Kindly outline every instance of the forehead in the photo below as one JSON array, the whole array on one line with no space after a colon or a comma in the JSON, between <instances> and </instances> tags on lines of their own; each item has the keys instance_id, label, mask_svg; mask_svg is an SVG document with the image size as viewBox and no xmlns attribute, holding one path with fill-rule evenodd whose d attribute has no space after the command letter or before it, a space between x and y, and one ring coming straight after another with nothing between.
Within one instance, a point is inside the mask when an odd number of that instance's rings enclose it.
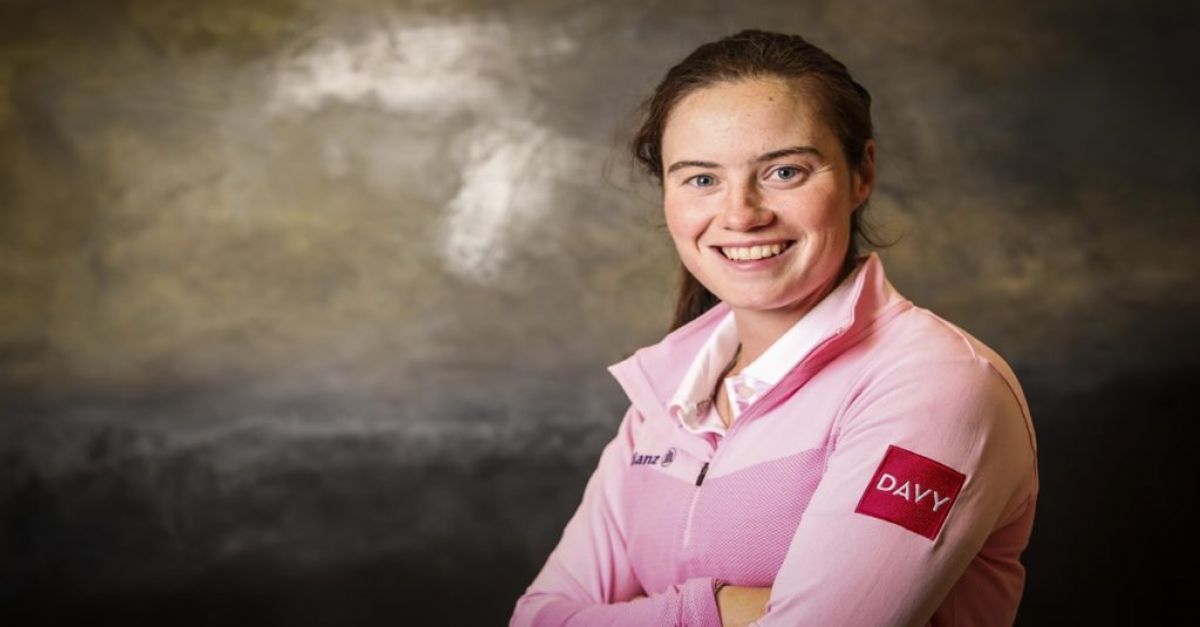
<instances>
[{"instance_id":1,"label":"forehead","mask_svg":"<svg viewBox=\"0 0 1200 627\"><path fill-rule=\"evenodd\" d=\"M750 157L788 145L813 145L825 151L837 146L831 131L821 118L813 90L797 82L773 78L757 78L733 82L724 82L702 88L686 96L672 109L664 128L662 143L663 162L668 163L674 158L713 158L723 154L732 159L744 156Z\"/></svg>"}]
</instances>

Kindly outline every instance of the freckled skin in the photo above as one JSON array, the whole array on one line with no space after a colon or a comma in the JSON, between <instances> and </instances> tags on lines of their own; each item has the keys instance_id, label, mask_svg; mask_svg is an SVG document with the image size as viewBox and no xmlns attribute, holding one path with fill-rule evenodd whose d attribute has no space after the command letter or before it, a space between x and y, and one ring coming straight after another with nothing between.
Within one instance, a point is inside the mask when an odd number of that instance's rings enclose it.
<instances>
[{"instance_id":1,"label":"freckled skin","mask_svg":"<svg viewBox=\"0 0 1200 627\"><path fill-rule=\"evenodd\" d=\"M689 166L664 174L664 209L667 226L682 262L699 281L733 309L744 348L737 369L749 363L832 289L849 243L851 212L869 197L874 181L873 144L868 144L866 163L860 171L851 171L836 135L820 118L802 88L779 79L765 78L713 85L690 94L674 107L665 127L662 144L664 170L680 160L712 162L718 167ZM793 246L767 268L748 272L731 266L714 246L766 240L789 240ZM754 161L763 154L792 146L812 146L820 155L788 155L765 162Z\"/></svg>"}]
</instances>

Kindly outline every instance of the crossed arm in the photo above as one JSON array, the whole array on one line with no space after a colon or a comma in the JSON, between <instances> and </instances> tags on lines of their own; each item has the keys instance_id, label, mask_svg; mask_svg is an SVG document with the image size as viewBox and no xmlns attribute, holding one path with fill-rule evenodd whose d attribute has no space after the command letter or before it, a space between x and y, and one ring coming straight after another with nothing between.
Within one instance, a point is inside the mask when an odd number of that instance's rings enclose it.
<instances>
[{"instance_id":1,"label":"crossed arm","mask_svg":"<svg viewBox=\"0 0 1200 627\"><path fill-rule=\"evenodd\" d=\"M771 591L770 587L751 587L726 585L719 588L716 594L716 599L719 610L722 627L745 627L764 615ZM645 598L644 594L634 598Z\"/></svg>"}]
</instances>

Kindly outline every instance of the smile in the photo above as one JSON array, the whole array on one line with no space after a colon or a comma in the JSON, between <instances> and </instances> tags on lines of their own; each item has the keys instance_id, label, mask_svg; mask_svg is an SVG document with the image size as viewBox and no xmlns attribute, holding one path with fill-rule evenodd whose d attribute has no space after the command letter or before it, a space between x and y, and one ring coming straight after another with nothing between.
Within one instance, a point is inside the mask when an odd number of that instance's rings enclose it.
<instances>
[{"instance_id":1,"label":"smile","mask_svg":"<svg viewBox=\"0 0 1200 627\"><path fill-rule=\"evenodd\" d=\"M755 260L770 258L780 254L785 250L790 247L793 242L787 242L764 245L741 247L718 247L722 254L728 259L736 261Z\"/></svg>"}]
</instances>

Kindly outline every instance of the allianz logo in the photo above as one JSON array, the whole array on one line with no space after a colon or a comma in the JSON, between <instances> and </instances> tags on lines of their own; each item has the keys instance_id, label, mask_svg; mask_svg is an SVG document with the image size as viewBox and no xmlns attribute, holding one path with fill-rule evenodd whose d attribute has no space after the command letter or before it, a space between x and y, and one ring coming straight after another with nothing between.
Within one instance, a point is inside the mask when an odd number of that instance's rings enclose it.
<instances>
[{"instance_id":1,"label":"allianz logo","mask_svg":"<svg viewBox=\"0 0 1200 627\"><path fill-rule=\"evenodd\" d=\"M676 455L676 449L673 447L668 449L665 453L660 455L648 454L640 454L635 451L632 457L631 465L659 465L663 467L669 467L673 462Z\"/></svg>"}]
</instances>

